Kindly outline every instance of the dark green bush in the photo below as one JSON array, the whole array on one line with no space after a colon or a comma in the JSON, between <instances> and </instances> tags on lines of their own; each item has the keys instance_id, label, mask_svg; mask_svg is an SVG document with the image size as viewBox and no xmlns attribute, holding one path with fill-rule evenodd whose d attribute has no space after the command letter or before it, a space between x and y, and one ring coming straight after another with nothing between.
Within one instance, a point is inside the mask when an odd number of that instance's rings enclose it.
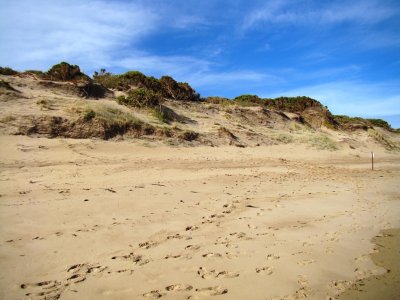
<instances>
[{"instance_id":1,"label":"dark green bush","mask_svg":"<svg viewBox=\"0 0 400 300\"><path fill-rule=\"evenodd\" d=\"M239 105L246 106L259 106L264 104L264 101L256 95L251 95L245 94L247 95L242 95L234 98L234 102Z\"/></svg>"},{"instance_id":2,"label":"dark green bush","mask_svg":"<svg viewBox=\"0 0 400 300\"><path fill-rule=\"evenodd\" d=\"M276 110L287 111L297 113L301 113L306 109L312 107L317 107L322 109L326 109L320 102L314 99L308 97L302 96L297 97L280 97L273 99L264 99L264 104L268 107Z\"/></svg>"},{"instance_id":3,"label":"dark green bush","mask_svg":"<svg viewBox=\"0 0 400 300\"><path fill-rule=\"evenodd\" d=\"M88 76L81 72L79 66L75 65L70 65L70 64L66 62L62 62L60 63L55 65L50 69L49 69L47 73L49 77L50 80L59 81L73 81L84 80L86 81L91 79Z\"/></svg>"},{"instance_id":4,"label":"dark green bush","mask_svg":"<svg viewBox=\"0 0 400 300\"><path fill-rule=\"evenodd\" d=\"M381 119L365 119L368 121L374 126L383 128L390 131L393 130L389 123Z\"/></svg>"},{"instance_id":5,"label":"dark green bush","mask_svg":"<svg viewBox=\"0 0 400 300\"><path fill-rule=\"evenodd\" d=\"M91 121L96 115L96 113L91 109L87 111L84 116L84 120L87 122Z\"/></svg>"},{"instance_id":6,"label":"dark green bush","mask_svg":"<svg viewBox=\"0 0 400 300\"><path fill-rule=\"evenodd\" d=\"M119 104L121 104L134 107L143 108L152 108L157 107L161 103L163 99L162 99L161 95L154 92L145 88L139 88L129 91L129 92L127 97L119 97L117 100Z\"/></svg>"},{"instance_id":7,"label":"dark green bush","mask_svg":"<svg viewBox=\"0 0 400 300\"><path fill-rule=\"evenodd\" d=\"M19 73L19 72L16 71L8 67L0 67L0 74L3 75L15 75Z\"/></svg>"},{"instance_id":8,"label":"dark green bush","mask_svg":"<svg viewBox=\"0 0 400 300\"><path fill-rule=\"evenodd\" d=\"M196 132L188 130L185 131L179 135L179 138L183 140L190 141L196 140L199 136L200 135Z\"/></svg>"},{"instance_id":9,"label":"dark green bush","mask_svg":"<svg viewBox=\"0 0 400 300\"><path fill-rule=\"evenodd\" d=\"M171 76L163 76L159 80L153 77L146 76L142 73L137 71L130 71L120 75L115 75L102 69L100 72L96 72L93 76L94 80L108 88L115 89L123 91L127 91L133 88L145 88L161 95L166 98L177 100L192 101L200 100L200 96L188 83L176 82Z\"/></svg>"}]
</instances>

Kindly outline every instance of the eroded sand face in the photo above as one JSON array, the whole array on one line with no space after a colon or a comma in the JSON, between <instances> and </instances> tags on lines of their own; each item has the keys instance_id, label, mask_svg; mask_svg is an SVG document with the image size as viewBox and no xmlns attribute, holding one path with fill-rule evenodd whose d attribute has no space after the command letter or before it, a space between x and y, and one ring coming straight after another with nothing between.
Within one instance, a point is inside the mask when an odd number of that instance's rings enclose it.
<instances>
[{"instance_id":1,"label":"eroded sand face","mask_svg":"<svg viewBox=\"0 0 400 300\"><path fill-rule=\"evenodd\" d=\"M142 298L183 299L201 299L217 296L221 299L300 299L307 296L311 299L323 299L336 296L356 279L385 272L383 268L375 266L368 255L374 249L371 239L383 228L400 227L400 193L399 188L400 160L398 155L377 154L376 171L370 172L367 153L359 153L359 157L344 151L324 152L306 149L299 145L248 148L224 147L170 148L166 147L148 148L124 142L34 139L26 137L2 136L0 191L0 299L138 299Z\"/></svg>"}]
</instances>

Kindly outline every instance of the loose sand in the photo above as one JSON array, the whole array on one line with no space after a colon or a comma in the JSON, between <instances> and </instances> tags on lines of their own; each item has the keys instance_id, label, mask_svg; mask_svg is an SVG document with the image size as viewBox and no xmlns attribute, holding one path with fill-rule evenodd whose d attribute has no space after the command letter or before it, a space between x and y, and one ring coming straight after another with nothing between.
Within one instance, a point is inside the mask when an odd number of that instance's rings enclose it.
<instances>
[{"instance_id":1,"label":"loose sand","mask_svg":"<svg viewBox=\"0 0 400 300\"><path fill-rule=\"evenodd\" d=\"M152 298L173 299L203 299L215 296L220 299L327 299L335 297L359 279L387 273L385 268L374 264L370 256L375 247L372 240L383 229L400 227L400 156L376 152L376 170L371 172L368 152L324 151L311 150L296 144L253 148L219 147L174 148L170 147L145 147L126 142L32 138L20 136L2 136L0 166L0 299L142 299Z\"/></svg>"}]
</instances>

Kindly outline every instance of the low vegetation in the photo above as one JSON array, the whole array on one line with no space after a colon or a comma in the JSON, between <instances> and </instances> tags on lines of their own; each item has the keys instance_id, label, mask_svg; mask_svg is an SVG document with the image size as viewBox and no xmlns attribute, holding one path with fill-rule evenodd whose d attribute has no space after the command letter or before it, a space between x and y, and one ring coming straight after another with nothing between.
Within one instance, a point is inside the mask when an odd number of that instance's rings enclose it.
<instances>
[{"instance_id":1,"label":"low vegetation","mask_svg":"<svg viewBox=\"0 0 400 300\"><path fill-rule=\"evenodd\" d=\"M368 136L374 140L378 143L382 145L385 149L390 151L395 150L400 150L400 146L399 144L394 142L385 134L374 129L369 129L368 132Z\"/></svg>"},{"instance_id":2,"label":"low vegetation","mask_svg":"<svg viewBox=\"0 0 400 300\"><path fill-rule=\"evenodd\" d=\"M146 76L140 72L136 71L130 71L120 75L115 75L102 69L100 72L96 72L93 76L94 80L108 88L123 91L129 91L133 89L142 88L153 92L160 95L164 98L183 101L196 101L200 100L200 96L188 83L176 82L171 76L164 76L159 79Z\"/></svg>"},{"instance_id":3,"label":"low vegetation","mask_svg":"<svg viewBox=\"0 0 400 300\"><path fill-rule=\"evenodd\" d=\"M393 129L388 122L385 121L381 119L365 119L368 121L374 126L376 127L380 127L385 129L389 131L393 131Z\"/></svg>"},{"instance_id":4,"label":"low vegetation","mask_svg":"<svg viewBox=\"0 0 400 300\"><path fill-rule=\"evenodd\" d=\"M315 148L321 150L323 150L334 151L339 149L335 141L334 141L329 137L323 134L317 134L317 133L312 136L309 137L308 142L310 144Z\"/></svg>"},{"instance_id":5,"label":"low vegetation","mask_svg":"<svg viewBox=\"0 0 400 300\"><path fill-rule=\"evenodd\" d=\"M0 75L6 75L10 76L11 75L15 75L19 73L19 72L12 69L13 68L5 67L0 67Z\"/></svg>"},{"instance_id":6,"label":"low vegetation","mask_svg":"<svg viewBox=\"0 0 400 300\"><path fill-rule=\"evenodd\" d=\"M132 107L143 108L153 108L158 106L162 103L163 99L161 95L150 90L146 88L137 88L129 91L127 96L119 96L116 101L120 104Z\"/></svg>"},{"instance_id":7,"label":"low vegetation","mask_svg":"<svg viewBox=\"0 0 400 300\"><path fill-rule=\"evenodd\" d=\"M212 96L211 97L207 97L205 100L206 103L217 104L217 105L226 106L234 105L236 103L230 99L222 97Z\"/></svg>"},{"instance_id":8,"label":"low vegetation","mask_svg":"<svg viewBox=\"0 0 400 300\"><path fill-rule=\"evenodd\" d=\"M316 100L305 96L297 97L262 98L252 94L243 94L232 99L214 96L203 99L188 83L178 82L170 76L163 76L158 79L144 74L138 71L131 71L117 75L102 69L90 78L80 70L79 66L62 62L53 66L47 71L28 70L21 73L7 67L0 67L0 75L19 75L8 80L0 80L0 100L3 102L15 99L31 99L24 96L27 84L21 82L26 77L38 79L34 86L66 97L49 98L40 96L34 100L41 110L54 110L68 106L68 103L58 103L60 99L67 102L77 96L88 99L108 98L103 101L85 101L77 105L81 107L71 115L79 118L50 116L48 111L39 117L32 116L32 125L21 132L80 138L93 137L111 138L117 135L127 134L137 137L145 135L161 136L170 138L176 142L200 140L208 144L214 144L205 135L199 140L200 134L191 130L193 124L199 123L198 128L205 128L206 119L221 118L217 134L209 135L231 145L241 146L262 141L269 143L285 143L300 142L307 143L318 149L337 150L339 145L330 136L323 133L320 128L349 131L362 130L368 131L368 136L389 150L397 149L398 145L391 142L392 135L386 131L397 132L386 121L379 119L367 119L344 116L333 116L327 107ZM183 129L176 127L177 123L186 124ZM184 116L188 110L193 111L192 115ZM143 121L148 119L150 114L151 125ZM146 114L141 120L134 116ZM257 130L245 129L244 124ZM21 92L13 87L21 87ZM288 131L268 131L272 129ZM262 138L257 134L266 135Z\"/></svg>"}]
</instances>

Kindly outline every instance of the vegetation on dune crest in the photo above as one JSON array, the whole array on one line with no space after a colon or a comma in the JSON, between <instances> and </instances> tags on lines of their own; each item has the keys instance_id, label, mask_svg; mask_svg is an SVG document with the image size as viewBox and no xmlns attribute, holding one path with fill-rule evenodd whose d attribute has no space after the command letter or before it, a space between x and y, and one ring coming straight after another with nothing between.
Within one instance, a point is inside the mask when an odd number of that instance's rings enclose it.
<instances>
[{"instance_id":1,"label":"vegetation on dune crest","mask_svg":"<svg viewBox=\"0 0 400 300\"><path fill-rule=\"evenodd\" d=\"M0 75L15 75L19 73L19 72L16 71L11 68L7 67L0 67Z\"/></svg>"},{"instance_id":2,"label":"vegetation on dune crest","mask_svg":"<svg viewBox=\"0 0 400 300\"><path fill-rule=\"evenodd\" d=\"M365 119L368 121L374 126L383 128L389 131L393 131L393 129L388 122L385 121L381 119Z\"/></svg>"},{"instance_id":3,"label":"vegetation on dune crest","mask_svg":"<svg viewBox=\"0 0 400 300\"><path fill-rule=\"evenodd\" d=\"M127 91L138 88L144 88L160 95L165 98L184 101L196 101L200 100L200 96L188 83L178 82L169 76L164 76L159 79L149 76L151 77L146 76L140 72L136 71L130 71L120 75L115 75L103 69L99 72L95 72L93 76L94 80L108 88L123 91Z\"/></svg>"},{"instance_id":4,"label":"vegetation on dune crest","mask_svg":"<svg viewBox=\"0 0 400 300\"><path fill-rule=\"evenodd\" d=\"M159 105L160 105L163 100L162 96L161 95L156 93L151 90L144 88L140 88L129 91L127 96L121 96L117 98L118 103L121 104L128 106L140 108L153 108Z\"/></svg>"},{"instance_id":5,"label":"vegetation on dune crest","mask_svg":"<svg viewBox=\"0 0 400 300\"><path fill-rule=\"evenodd\" d=\"M327 136L315 134L322 127L337 130L353 131L358 130L368 130L369 136L389 149L396 149L398 144L392 144L388 133L377 128L382 128L387 131L396 132L386 121L379 119L365 119L340 115L334 117L327 107L316 100L306 96L292 97L264 98L251 94L240 95L232 99L214 96L203 99L188 83L178 82L170 76L163 76L158 79L144 74L138 71L131 71L117 75L102 69L98 72L94 72L93 79L84 74L77 65L72 65L66 62L62 62L53 66L47 71L28 70L24 72L18 72L8 67L0 67L0 75L14 75L39 79L37 85L58 92L65 92L70 95L96 99L109 97L113 98L114 92L108 89L118 90L121 95L116 98L116 103L132 108L138 108L150 114L156 119L163 123L170 123L174 121L186 123L192 120L174 111L170 106L174 107L177 101L190 101L206 103L208 105L200 106L187 103L181 108L193 108L203 112L207 108L216 111L220 107L228 120L249 123L270 128L276 123L285 122L285 127L288 121L292 127L301 126L310 130L315 136L305 141L320 149L337 150L337 144ZM170 136L189 141L197 139L200 135L194 131L169 128L164 130L137 120L133 116L133 111L114 104L109 107L92 107L80 112L79 119L75 121L53 117L45 116L34 121L35 125L32 132L47 132L53 125L57 132L51 134L63 136L97 136L99 132L108 138L117 134L128 132L134 132L138 135L149 134L159 134L165 136ZM3 101L20 98L22 93L15 89L6 81L0 79L0 87ZM274 142L285 143L290 143L296 140L293 135L283 134L270 137ZM218 134L230 141L240 140L240 133L237 137L234 131L219 129ZM43 110L53 110L52 103L49 99L38 99L37 104ZM79 130L80 125L84 127L86 131L80 135ZM72 126L72 133L68 133L68 126ZM44 122L45 126L40 126L39 122Z\"/></svg>"},{"instance_id":6,"label":"vegetation on dune crest","mask_svg":"<svg viewBox=\"0 0 400 300\"><path fill-rule=\"evenodd\" d=\"M86 81L90 80L90 79L86 74L82 73L78 65L70 65L70 64L66 62L62 62L60 63L55 65L48 70L47 74L50 80L59 81L77 81L82 80Z\"/></svg>"}]
</instances>

